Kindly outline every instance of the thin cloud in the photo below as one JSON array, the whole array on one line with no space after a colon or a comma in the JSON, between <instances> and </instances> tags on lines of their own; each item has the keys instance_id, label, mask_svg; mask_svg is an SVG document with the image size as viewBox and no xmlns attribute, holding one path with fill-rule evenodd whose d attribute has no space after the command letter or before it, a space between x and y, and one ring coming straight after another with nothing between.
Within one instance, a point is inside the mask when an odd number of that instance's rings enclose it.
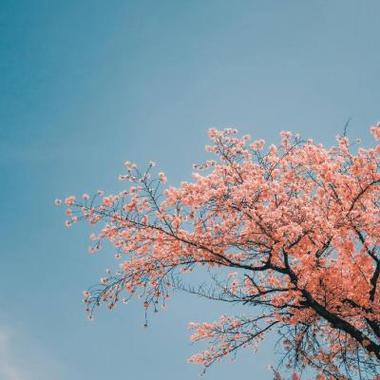
<instances>
[{"instance_id":1,"label":"thin cloud","mask_svg":"<svg viewBox=\"0 0 380 380\"><path fill-rule=\"evenodd\" d=\"M11 346L11 333L8 328L1 327L0 330L0 377L6 380L26 380L25 376L20 369L15 362Z\"/></svg>"},{"instance_id":2,"label":"thin cloud","mask_svg":"<svg viewBox=\"0 0 380 380\"><path fill-rule=\"evenodd\" d=\"M12 329L6 326L0 326L0 379L5 380L43 380L60 379L61 377L57 375L58 371L56 363L48 358L43 352L38 352L41 350L36 350L38 356L37 358L35 352L32 353L24 350L18 343L21 340L25 342L26 337L22 337ZM38 363L42 363L39 367Z\"/></svg>"}]
</instances>

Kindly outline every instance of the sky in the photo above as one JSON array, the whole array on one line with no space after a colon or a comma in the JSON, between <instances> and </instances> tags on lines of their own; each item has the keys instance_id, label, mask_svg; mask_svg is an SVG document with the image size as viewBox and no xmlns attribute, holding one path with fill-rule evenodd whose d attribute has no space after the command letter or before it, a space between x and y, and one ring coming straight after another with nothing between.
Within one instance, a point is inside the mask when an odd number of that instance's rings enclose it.
<instances>
[{"instance_id":1,"label":"sky","mask_svg":"<svg viewBox=\"0 0 380 380\"><path fill-rule=\"evenodd\" d=\"M83 290L98 281L107 267L115 268L110 248L98 255L92 257L87 253L89 228L81 224L70 230L65 229L63 212L52 205L55 198L103 189L110 192L122 189L116 178L123 170L125 159L142 164L154 159L174 184L191 178L192 164L204 160L208 128L234 127L270 143L277 142L280 130L290 130L330 146L349 118L349 136L370 144L368 128L380 119L380 36L378 27L379 1L292 1L163 0L159 1L79 0L2 0L0 6L0 290L0 378L6 380L101 380L105 379L146 380L199 379L200 368L186 363L187 357L202 348L189 343L188 321L212 321L222 313L235 313L224 305L206 302L189 295L179 294L172 300L167 311L151 318L149 328L144 330L144 312L141 303L133 302L111 312L100 310L93 322L87 321L81 299ZM272 379L267 366L275 361L272 338L265 342L257 354L242 351L233 363L227 360L210 369L205 375L207 380L226 380L232 377L256 380Z\"/></svg>"}]
</instances>

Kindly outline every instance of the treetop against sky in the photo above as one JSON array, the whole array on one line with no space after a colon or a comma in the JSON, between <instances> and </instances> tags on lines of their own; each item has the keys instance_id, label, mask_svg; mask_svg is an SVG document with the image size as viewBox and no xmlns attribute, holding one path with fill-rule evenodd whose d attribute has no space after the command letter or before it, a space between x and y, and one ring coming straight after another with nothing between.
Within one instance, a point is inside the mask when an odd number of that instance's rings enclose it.
<instances>
[{"instance_id":1,"label":"treetop against sky","mask_svg":"<svg viewBox=\"0 0 380 380\"><path fill-rule=\"evenodd\" d=\"M210 300L243 305L247 312L236 316L223 315L214 322L190 322L191 341L206 341L210 344L205 350L190 357L189 362L208 367L225 356L236 353L241 347L256 350L268 332L274 331L280 339L283 355L280 365L294 370L293 379L297 378L307 369L315 373L316 379L378 379L380 355L380 308L379 205L380 181L379 164L380 144L366 149L359 142L351 143L345 134L337 137L337 145L329 148L290 132L281 132L280 144L267 146L262 139L252 141L249 135L238 137L237 130L230 128L222 130L209 129L211 143L205 149L215 157L195 166L192 181L182 182L179 187L169 186L164 171L154 175L155 163L151 161L144 171L130 161L125 162L126 173L119 176L119 180L131 183L127 188L115 194L98 191L95 195L69 196L63 201L56 199L56 205L65 204L68 228L82 219L99 228L89 236L93 243L89 249L89 253L98 253L105 241L110 242L121 269L100 279L99 284L83 292L84 300L91 320L96 307L106 303L110 309L134 296L142 299L146 315L165 306L175 289L184 290ZM183 279L201 267L206 268L209 275L208 284L184 285ZM380 123L369 128L375 140L380 140ZM273 369L275 378L281 378L279 370Z\"/></svg>"}]
</instances>

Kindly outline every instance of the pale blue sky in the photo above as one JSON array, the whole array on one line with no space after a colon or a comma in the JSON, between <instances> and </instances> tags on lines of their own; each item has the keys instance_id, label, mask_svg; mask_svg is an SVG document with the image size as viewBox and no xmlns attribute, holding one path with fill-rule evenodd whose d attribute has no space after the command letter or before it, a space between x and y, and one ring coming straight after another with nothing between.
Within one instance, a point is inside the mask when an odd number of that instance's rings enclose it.
<instances>
[{"instance_id":1,"label":"pale blue sky","mask_svg":"<svg viewBox=\"0 0 380 380\"><path fill-rule=\"evenodd\" d=\"M2 0L0 6L0 136L1 205L0 222L1 255L0 278L0 378L7 380L67 380L138 379L189 380L198 378L201 369L186 364L186 358L201 347L189 345L187 326L189 320L213 320L222 312L234 312L221 305L206 303L189 296L178 296L170 305L168 311L152 318L149 329L143 330L144 317L141 305L134 303L111 312L100 312L94 323L86 321L80 292L96 281L112 263L110 250L95 257L87 255L87 227L78 225L72 231L65 231L63 211L53 207L53 199L69 194L95 191L100 188L110 191L121 188L116 179L125 160L144 162L154 159L174 183L190 177L192 163L203 160L207 128L233 126L256 137L276 142L279 130L288 129L331 145L348 118L352 118L349 135L369 141L368 127L380 118L380 42L379 25L380 5L379 1L225 1L221 0L163 1ZM264 380L272 378L266 366L274 359L269 341L257 356L244 351L233 365L228 361L207 372L207 380L238 378Z\"/></svg>"}]
</instances>

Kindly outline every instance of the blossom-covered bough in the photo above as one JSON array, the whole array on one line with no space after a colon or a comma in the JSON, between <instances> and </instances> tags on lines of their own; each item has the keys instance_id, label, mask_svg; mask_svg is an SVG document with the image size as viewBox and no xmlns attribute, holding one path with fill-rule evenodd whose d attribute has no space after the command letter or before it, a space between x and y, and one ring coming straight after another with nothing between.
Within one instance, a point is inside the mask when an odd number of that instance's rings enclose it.
<instances>
[{"instance_id":1,"label":"blossom-covered bough","mask_svg":"<svg viewBox=\"0 0 380 380\"><path fill-rule=\"evenodd\" d=\"M380 254L378 249L380 237L379 210L380 179L379 168L380 145L365 149L360 146L354 154L346 136L340 136L336 147L326 148L310 140L304 141L288 132L281 132L281 143L266 148L263 140L250 141L250 136L236 137L236 130L228 129L221 131L210 129L209 134L212 144L205 148L217 157L195 167L192 182L184 182L177 188L165 185L167 179L163 172L151 177L155 163L150 163L146 171L141 171L133 164L126 162L126 173L118 179L132 182L126 190L110 196L99 191L93 198L84 193L80 201L73 196L66 198L67 227L82 219L102 227L90 237L94 243L89 252L95 253L106 239L114 247L116 259L120 260L120 271L102 278L99 285L84 292L84 301L91 318L96 306L105 303L112 309L120 300L126 302L133 294L142 298L146 310L156 310L166 303L173 290L179 288L212 299L248 306L245 316L223 316L213 323L190 323L193 341L207 340L210 344L208 349L191 357L189 361L206 367L242 347L255 348L268 332L273 331L279 335L283 354L282 364L294 370L293 379L299 378L305 368L311 368L317 379L379 379L380 347ZM183 286L182 277L200 267L207 268L211 274L209 287ZM380 140L380 124L370 128L376 140ZM281 379L278 369L274 369L274 378Z\"/></svg>"}]
</instances>

